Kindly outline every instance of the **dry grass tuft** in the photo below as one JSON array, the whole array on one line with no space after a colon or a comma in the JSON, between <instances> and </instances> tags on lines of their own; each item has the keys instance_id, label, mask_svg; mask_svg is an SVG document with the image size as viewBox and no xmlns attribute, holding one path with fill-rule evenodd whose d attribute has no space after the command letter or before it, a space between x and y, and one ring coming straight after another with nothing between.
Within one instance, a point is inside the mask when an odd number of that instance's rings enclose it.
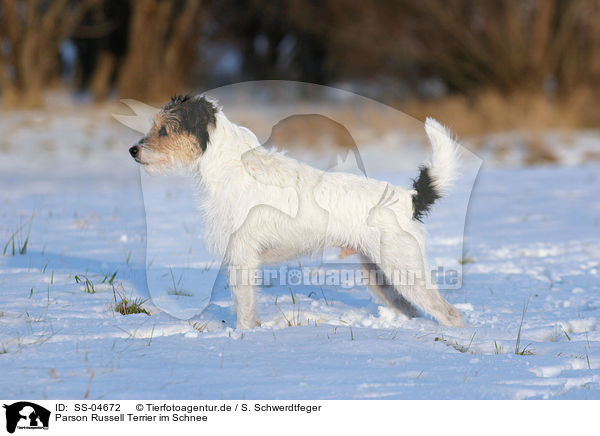
<instances>
[{"instance_id":1,"label":"dry grass tuft","mask_svg":"<svg viewBox=\"0 0 600 436\"><path fill-rule=\"evenodd\" d=\"M114 309L117 312L123 315L129 315L134 314L143 313L150 316L150 313L144 308L142 306L147 300L140 298L133 299L131 300L123 296L122 300L116 303Z\"/></svg>"}]
</instances>

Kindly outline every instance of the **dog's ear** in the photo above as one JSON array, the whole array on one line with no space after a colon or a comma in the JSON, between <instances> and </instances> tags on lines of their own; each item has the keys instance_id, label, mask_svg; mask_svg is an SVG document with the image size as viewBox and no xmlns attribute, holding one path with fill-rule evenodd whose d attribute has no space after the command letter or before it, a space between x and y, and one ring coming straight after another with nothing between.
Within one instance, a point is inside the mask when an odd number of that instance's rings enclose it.
<instances>
[{"instance_id":1,"label":"dog's ear","mask_svg":"<svg viewBox=\"0 0 600 436\"><path fill-rule=\"evenodd\" d=\"M209 141L209 128L215 127L216 121L216 114L218 110L216 103L202 96L189 98L180 103L173 109L178 117L182 131L195 136L203 153L206 149Z\"/></svg>"}]
</instances>

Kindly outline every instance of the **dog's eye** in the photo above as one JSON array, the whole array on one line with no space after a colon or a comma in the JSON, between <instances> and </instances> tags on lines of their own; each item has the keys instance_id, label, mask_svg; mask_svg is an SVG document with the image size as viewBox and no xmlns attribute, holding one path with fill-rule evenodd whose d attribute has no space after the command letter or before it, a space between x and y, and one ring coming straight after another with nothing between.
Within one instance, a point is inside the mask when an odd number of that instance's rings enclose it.
<instances>
[{"instance_id":1,"label":"dog's eye","mask_svg":"<svg viewBox=\"0 0 600 436\"><path fill-rule=\"evenodd\" d=\"M160 137L164 136L167 136L167 132L165 127L163 126L162 126L159 131L158 133Z\"/></svg>"}]
</instances>

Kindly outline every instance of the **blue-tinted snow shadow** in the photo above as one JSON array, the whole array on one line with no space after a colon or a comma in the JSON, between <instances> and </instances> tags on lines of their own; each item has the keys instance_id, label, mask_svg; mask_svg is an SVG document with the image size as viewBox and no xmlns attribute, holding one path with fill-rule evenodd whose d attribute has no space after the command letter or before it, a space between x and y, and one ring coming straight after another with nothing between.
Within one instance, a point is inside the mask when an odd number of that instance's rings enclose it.
<instances>
[{"instance_id":1,"label":"blue-tinted snow shadow","mask_svg":"<svg viewBox=\"0 0 600 436\"><path fill-rule=\"evenodd\" d=\"M160 310L177 319L193 320L197 319L217 321L233 327L236 323L235 308L232 299L225 268L204 268L152 266L148 269L141 263L118 262L49 252L29 251L23 255L4 257L7 267L30 268L71 274L75 285L75 275L87 277L95 284L105 282L116 272L114 283L127 282L123 288L116 287L116 291L130 297L134 295L147 299ZM265 266L262 271L263 281L258 290L262 301L279 301L283 307L293 299L294 304L305 305L315 301L325 305L336 304L352 309L360 309L369 314L377 314L379 301L364 284L354 282L362 267L357 261L339 262L324 262L308 259L302 259L289 264L278 264ZM336 281L332 284L326 280L332 277Z\"/></svg>"}]
</instances>

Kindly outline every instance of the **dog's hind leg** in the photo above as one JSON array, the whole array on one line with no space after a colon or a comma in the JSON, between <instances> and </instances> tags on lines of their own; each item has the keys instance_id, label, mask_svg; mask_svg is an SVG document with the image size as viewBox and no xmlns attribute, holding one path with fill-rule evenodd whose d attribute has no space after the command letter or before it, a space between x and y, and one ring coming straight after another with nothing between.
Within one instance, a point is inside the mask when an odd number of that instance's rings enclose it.
<instances>
[{"instance_id":1,"label":"dog's hind leg","mask_svg":"<svg viewBox=\"0 0 600 436\"><path fill-rule=\"evenodd\" d=\"M380 252L378 265L392 285L402 296L425 312L430 314L443 324L458 327L463 325L461 314L439 294L437 287L425 274L429 274L425 267L425 263L420 245L410 233L403 231L398 232L382 232L380 242Z\"/></svg>"},{"instance_id":2,"label":"dog's hind leg","mask_svg":"<svg viewBox=\"0 0 600 436\"><path fill-rule=\"evenodd\" d=\"M389 306L410 319L419 316L419 312L417 308L400 293L397 290L378 265L365 256L361 254L361 266L369 278L369 288Z\"/></svg>"}]
</instances>

